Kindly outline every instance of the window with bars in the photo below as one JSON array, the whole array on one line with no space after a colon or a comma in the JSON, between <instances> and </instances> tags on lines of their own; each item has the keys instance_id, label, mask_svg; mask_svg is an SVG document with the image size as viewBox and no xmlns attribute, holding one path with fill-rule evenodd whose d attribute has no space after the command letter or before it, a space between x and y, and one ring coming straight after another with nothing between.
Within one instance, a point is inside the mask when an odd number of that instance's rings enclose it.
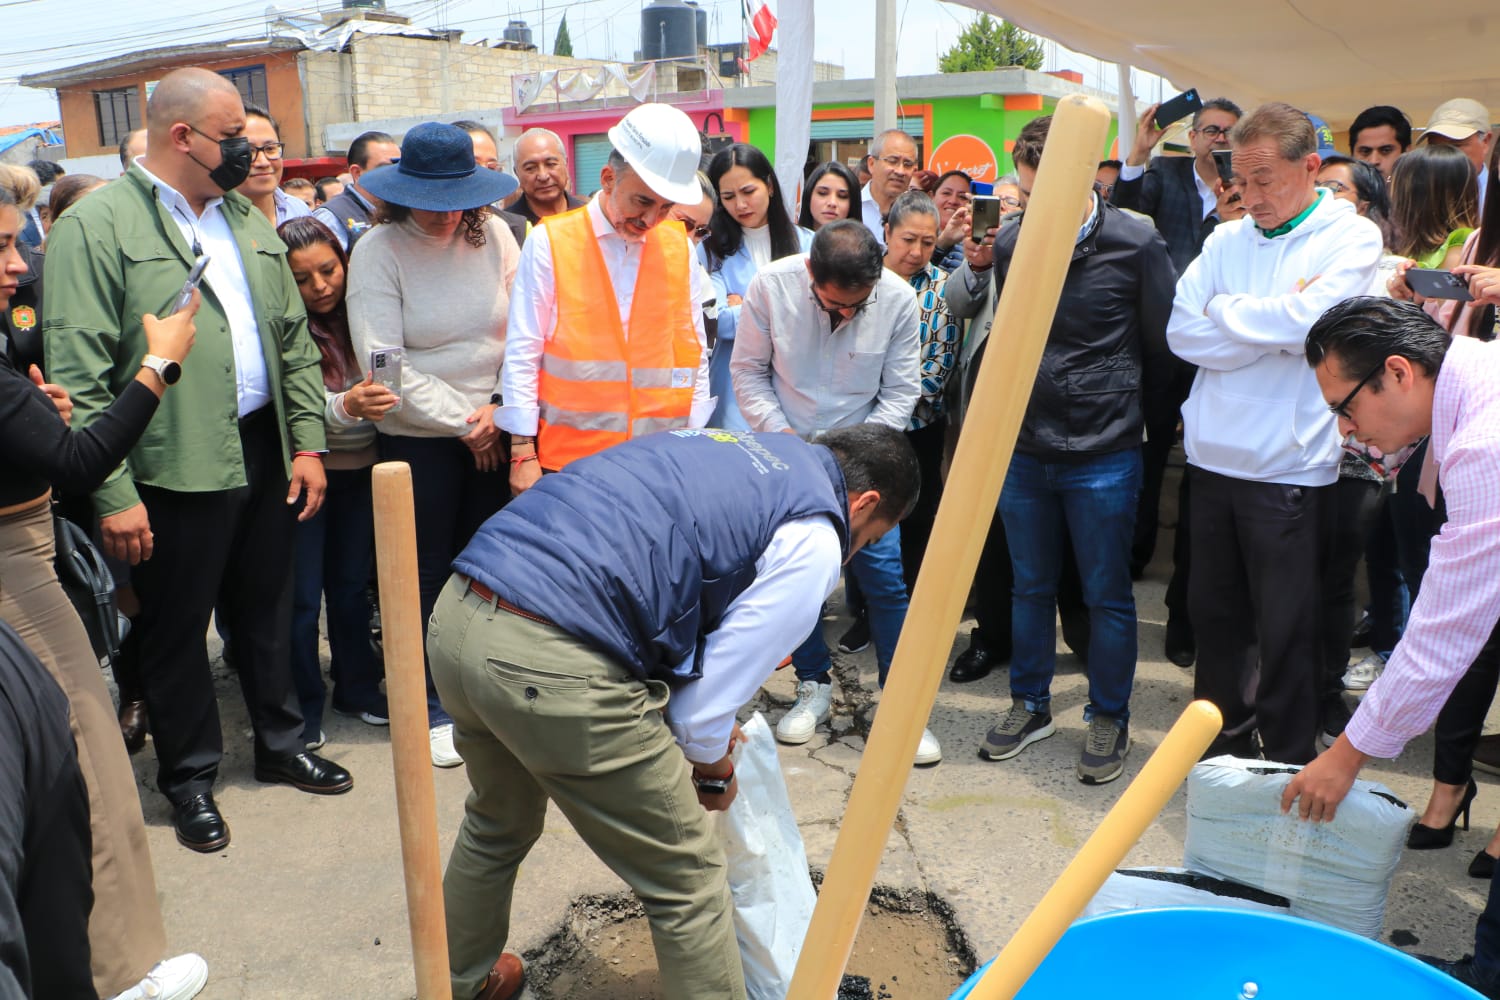
<instances>
[{"instance_id":1,"label":"window with bars","mask_svg":"<svg viewBox=\"0 0 1500 1000\"><path fill-rule=\"evenodd\" d=\"M115 147L130 132L143 126L138 87L132 86L125 88L94 92L101 147Z\"/></svg>"},{"instance_id":2,"label":"window with bars","mask_svg":"<svg viewBox=\"0 0 1500 1000\"><path fill-rule=\"evenodd\" d=\"M234 84L240 95L243 103L247 105L256 105L264 109L269 109L265 65L250 66L220 71L220 74Z\"/></svg>"}]
</instances>

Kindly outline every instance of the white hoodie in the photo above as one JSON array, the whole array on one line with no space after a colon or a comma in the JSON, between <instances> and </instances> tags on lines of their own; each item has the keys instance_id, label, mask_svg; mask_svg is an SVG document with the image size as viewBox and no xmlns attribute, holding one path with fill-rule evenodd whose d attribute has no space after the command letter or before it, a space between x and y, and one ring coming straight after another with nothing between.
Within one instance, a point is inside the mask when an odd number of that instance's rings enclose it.
<instances>
[{"instance_id":1,"label":"white hoodie","mask_svg":"<svg viewBox=\"0 0 1500 1000\"><path fill-rule=\"evenodd\" d=\"M1289 233L1269 240L1247 218L1217 226L1179 281L1166 337L1174 354L1200 368L1182 410L1188 461L1202 469L1237 479L1307 486L1329 485L1336 480L1341 449L1335 421L1304 358L1305 337L1313 323L1333 304L1368 292L1384 248L1378 226L1358 215L1353 205L1322 192L1311 214Z\"/></svg>"}]
</instances>

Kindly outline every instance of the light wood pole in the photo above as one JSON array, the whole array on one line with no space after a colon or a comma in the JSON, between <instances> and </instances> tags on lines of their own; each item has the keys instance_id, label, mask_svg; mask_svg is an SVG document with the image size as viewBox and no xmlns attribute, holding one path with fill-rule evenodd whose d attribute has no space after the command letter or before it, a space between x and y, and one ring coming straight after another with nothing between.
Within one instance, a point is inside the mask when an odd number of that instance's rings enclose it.
<instances>
[{"instance_id":1,"label":"light wood pole","mask_svg":"<svg viewBox=\"0 0 1500 1000\"><path fill-rule=\"evenodd\" d=\"M1012 1000L1166 804L1223 726L1220 712L1212 703L1200 700L1190 704L1122 796L968 995L968 1000Z\"/></svg>"},{"instance_id":2,"label":"light wood pole","mask_svg":"<svg viewBox=\"0 0 1500 1000\"><path fill-rule=\"evenodd\" d=\"M789 991L789 1000L827 1000L836 994L890 829L893 825L920 736L930 714L1018 434L1075 245L1082 212L1105 142L1111 114L1098 99L1073 95L1058 102L1005 287L996 310L989 342L893 662Z\"/></svg>"},{"instance_id":3,"label":"light wood pole","mask_svg":"<svg viewBox=\"0 0 1500 1000\"><path fill-rule=\"evenodd\" d=\"M452 1000L447 945L434 783L428 734L427 697L423 653L425 630L420 613L411 469L405 462L386 462L375 465L372 475L379 592L398 818L418 1000Z\"/></svg>"}]
</instances>

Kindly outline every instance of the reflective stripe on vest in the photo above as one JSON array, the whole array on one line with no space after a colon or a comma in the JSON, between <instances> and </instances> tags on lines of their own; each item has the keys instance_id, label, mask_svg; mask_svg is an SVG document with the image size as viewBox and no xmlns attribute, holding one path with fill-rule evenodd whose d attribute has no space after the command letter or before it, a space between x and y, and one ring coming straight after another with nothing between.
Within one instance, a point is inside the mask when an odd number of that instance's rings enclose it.
<instances>
[{"instance_id":1,"label":"reflective stripe on vest","mask_svg":"<svg viewBox=\"0 0 1500 1000\"><path fill-rule=\"evenodd\" d=\"M685 427L689 421L701 352L691 299L691 269L694 265L686 235L679 226L661 225L649 230L642 246L627 337L587 206L544 219L551 245L557 315L555 331L546 342L540 365L538 388L539 409L538 456L543 469L554 470L634 436Z\"/></svg>"}]
</instances>

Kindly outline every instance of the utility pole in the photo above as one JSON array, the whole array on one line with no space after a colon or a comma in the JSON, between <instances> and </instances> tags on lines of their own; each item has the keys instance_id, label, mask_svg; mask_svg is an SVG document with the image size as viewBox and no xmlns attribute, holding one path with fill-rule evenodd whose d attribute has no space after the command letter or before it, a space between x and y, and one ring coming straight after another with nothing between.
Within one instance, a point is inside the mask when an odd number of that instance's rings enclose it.
<instances>
[{"instance_id":1,"label":"utility pole","mask_svg":"<svg viewBox=\"0 0 1500 1000\"><path fill-rule=\"evenodd\" d=\"M896 61L897 44L897 28L896 0L876 0L876 16L873 124L875 134L897 127Z\"/></svg>"}]
</instances>

